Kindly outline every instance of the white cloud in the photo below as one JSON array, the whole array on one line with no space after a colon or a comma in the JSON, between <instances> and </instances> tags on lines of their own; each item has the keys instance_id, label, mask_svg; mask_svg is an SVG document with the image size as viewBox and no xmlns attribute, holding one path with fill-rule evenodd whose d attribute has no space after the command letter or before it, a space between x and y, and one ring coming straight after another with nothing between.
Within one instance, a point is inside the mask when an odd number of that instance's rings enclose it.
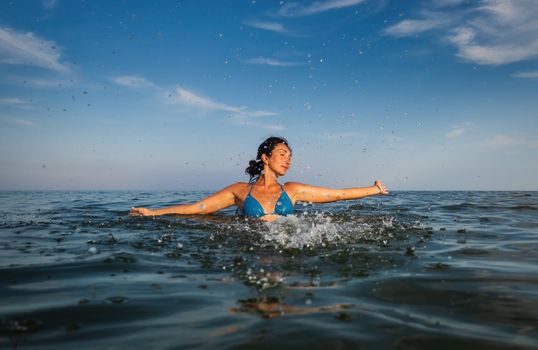
<instances>
[{"instance_id":1,"label":"white cloud","mask_svg":"<svg viewBox=\"0 0 538 350\"><path fill-rule=\"evenodd\" d=\"M16 31L6 27L0 27L0 63L18 65L29 65L52 70L57 72L64 73L69 71L68 66L64 63L60 62L60 58L61 54L58 45L53 42L37 36L30 32L25 33Z\"/></svg>"},{"instance_id":2,"label":"white cloud","mask_svg":"<svg viewBox=\"0 0 538 350\"><path fill-rule=\"evenodd\" d=\"M237 124L241 125L246 126L256 127L271 131L282 131L286 129L283 125L277 124L269 124L261 123L257 121L240 116L236 115L230 119Z\"/></svg>"},{"instance_id":3,"label":"white cloud","mask_svg":"<svg viewBox=\"0 0 538 350\"><path fill-rule=\"evenodd\" d=\"M253 21L248 21L243 24L260 29L262 29L279 33L287 33L287 31L283 25L279 23L273 22Z\"/></svg>"},{"instance_id":4,"label":"white cloud","mask_svg":"<svg viewBox=\"0 0 538 350\"><path fill-rule=\"evenodd\" d=\"M283 125L275 124L264 124L259 126L261 127L261 128L272 131L282 131L286 129Z\"/></svg>"},{"instance_id":5,"label":"white cloud","mask_svg":"<svg viewBox=\"0 0 538 350\"><path fill-rule=\"evenodd\" d=\"M10 97L12 98L0 98L0 105L14 106L18 106L27 105L29 102L23 99L15 97Z\"/></svg>"},{"instance_id":6,"label":"white cloud","mask_svg":"<svg viewBox=\"0 0 538 350\"><path fill-rule=\"evenodd\" d=\"M520 78L528 78L532 79L534 78L538 78L538 70L533 71L517 72L516 72L512 75L513 77Z\"/></svg>"},{"instance_id":7,"label":"white cloud","mask_svg":"<svg viewBox=\"0 0 538 350\"><path fill-rule=\"evenodd\" d=\"M294 66L301 65L304 63L295 62L283 61L271 58L257 57L259 58L248 59L250 60L245 61L246 63L251 64L263 65L276 66Z\"/></svg>"},{"instance_id":8,"label":"white cloud","mask_svg":"<svg viewBox=\"0 0 538 350\"><path fill-rule=\"evenodd\" d=\"M43 7L48 10L50 10L56 7L58 3L58 0L43 0L42 3Z\"/></svg>"},{"instance_id":9,"label":"white cloud","mask_svg":"<svg viewBox=\"0 0 538 350\"><path fill-rule=\"evenodd\" d=\"M16 97L7 97L5 98L0 98L0 106L5 106L11 108L16 108L18 109L31 110L36 108L33 106L31 101L24 99L23 99Z\"/></svg>"},{"instance_id":10,"label":"white cloud","mask_svg":"<svg viewBox=\"0 0 538 350\"><path fill-rule=\"evenodd\" d=\"M209 98L198 95L181 87L176 87L176 95L171 95L170 99L174 102L180 102L181 104L191 106L199 109L210 110L218 110L228 112L236 113L240 113L245 107L237 107L228 105L214 101Z\"/></svg>"},{"instance_id":11,"label":"white cloud","mask_svg":"<svg viewBox=\"0 0 538 350\"><path fill-rule=\"evenodd\" d=\"M386 29L385 33L395 36L409 36L421 32L439 30L441 40L457 48L457 56L466 61L484 65L497 65L506 64L538 58L538 7L535 0L515 0L493 1L481 0L473 7L468 6L462 7L455 6L457 1L442 0L436 1L437 5L451 5L453 7L433 8L429 5L425 5L421 12L421 18L417 19L405 20Z\"/></svg>"},{"instance_id":12,"label":"white cloud","mask_svg":"<svg viewBox=\"0 0 538 350\"><path fill-rule=\"evenodd\" d=\"M439 7L446 7L455 6L460 4L464 1L462 0L433 0L432 3L434 6Z\"/></svg>"},{"instance_id":13,"label":"white cloud","mask_svg":"<svg viewBox=\"0 0 538 350\"><path fill-rule=\"evenodd\" d=\"M229 117L235 122L244 125L254 126L264 128L270 130L281 130L282 126L267 124L263 124L251 119L272 116L276 115L276 113L262 110L251 110L243 106L235 106L219 102L212 99L195 93L179 86L172 91L167 90L142 77L133 75L127 75L125 76L114 77L110 80L123 87L138 89L145 88L153 88L161 93L165 97L164 101L169 104L176 104L187 107L206 112L211 111L219 111L229 113Z\"/></svg>"},{"instance_id":14,"label":"white cloud","mask_svg":"<svg viewBox=\"0 0 538 350\"><path fill-rule=\"evenodd\" d=\"M264 117L277 115L276 113L267 111L260 110L256 111L247 111L243 110L241 114L240 112L240 115L244 115L250 117Z\"/></svg>"},{"instance_id":15,"label":"white cloud","mask_svg":"<svg viewBox=\"0 0 538 350\"><path fill-rule=\"evenodd\" d=\"M0 117L0 121L1 120L7 123L20 126L27 127L35 127L38 125L33 122L25 119L16 118L4 117Z\"/></svg>"},{"instance_id":16,"label":"white cloud","mask_svg":"<svg viewBox=\"0 0 538 350\"><path fill-rule=\"evenodd\" d=\"M292 2L288 2L281 6L277 14L284 17L303 16L314 15L326 11L348 7L357 5L367 0L327 0L325 1L317 1L307 6L305 6L299 3Z\"/></svg>"},{"instance_id":17,"label":"white cloud","mask_svg":"<svg viewBox=\"0 0 538 350\"><path fill-rule=\"evenodd\" d=\"M234 106L218 102L206 97L196 94L181 87L177 87L174 93L169 93L167 101L171 103L178 103L182 105L187 106L206 111L221 111L231 113L237 116L246 118L251 117L263 117L276 115L276 113L261 110L253 111L243 106Z\"/></svg>"},{"instance_id":18,"label":"white cloud","mask_svg":"<svg viewBox=\"0 0 538 350\"><path fill-rule=\"evenodd\" d=\"M448 132L445 133L445 137L450 139L454 139L462 136L467 131L468 127L472 125L472 122L464 122L464 123L453 125Z\"/></svg>"},{"instance_id":19,"label":"white cloud","mask_svg":"<svg viewBox=\"0 0 538 350\"><path fill-rule=\"evenodd\" d=\"M23 77L11 77L7 79L7 81L16 85L25 86L38 89L55 89L70 88L76 86L75 80L57 79L52 78L46 79L41 78Z\"/></svg>"},{"instance_id":20,"label":"white cloud","mask_svg":"<svg viewBox=\"0 0 538 350\"><path fill-rule=\"evenodd\" d=\"M394 36L410 36L433 29L438 28L444 25L448 21L440 19L424 19L422 20L404 20L395 25L388 28L384 31L386 34Z\"/></svg>"},{"instance_id":21,"label":"white cloud","mask_svg":"<svg viewBox=\"0 0 538 350\"><path fill-rule=\"evenodd\" d=\"M485 143L487 146L498 149L508 149L520 147L535 149L538 149L538 139L530 139L523 137L517 137L505 134L496 134L489 138Z\"/></svg>"},{"instance_id":22,"label":"white cloud","mask_svg":"<svg viewBox=\"0 0 538 350\"><path fill-rule=\"evenodd\" d=\"M124 76L112 77L111 80L116 84L125 87L133 89L156 88L156 85L142 77L131 75Z\"/></svg>"},{"instance_id":23,"label":"white cloud","mask_svg":"<svg viewBox=\"0 0 538 350\"><path fill-rule=\"evenodd\" d=\"M453 127L445 134L446 137L451 139L460 137L461 136L464 134L465 130L464 128L457 126Z\"/></svg>"}]
</instances>

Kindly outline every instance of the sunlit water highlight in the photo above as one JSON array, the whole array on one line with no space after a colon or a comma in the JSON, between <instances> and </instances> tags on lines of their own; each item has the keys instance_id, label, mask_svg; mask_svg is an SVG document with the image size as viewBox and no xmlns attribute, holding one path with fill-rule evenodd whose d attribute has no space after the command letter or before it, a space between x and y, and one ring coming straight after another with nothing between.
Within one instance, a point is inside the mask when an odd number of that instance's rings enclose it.
<instances>
[{"instance_id":1,"label":"sunlit water highlight","mask_svg":"<svg viewBox=\"0 0 538 350\"><path fill-rule=\"evenodd\" d=\"M213 348L284 348L417 349L448 348L529 349L538 347L538 192L401 192L384 197L322 205L296 205L296 214L269 224L235 216L232 209L214 216L141 218L127 216L130 206L166 205L199 199L208 193L195 192L0 192L0 348L34 349Z\"/></svg>"}]
</instances>

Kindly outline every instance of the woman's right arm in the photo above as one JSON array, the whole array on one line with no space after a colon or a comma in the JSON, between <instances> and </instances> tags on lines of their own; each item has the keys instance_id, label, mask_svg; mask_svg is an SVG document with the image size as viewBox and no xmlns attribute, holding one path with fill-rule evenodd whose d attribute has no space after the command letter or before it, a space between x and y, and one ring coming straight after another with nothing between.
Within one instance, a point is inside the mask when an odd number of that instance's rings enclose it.
<instances>
[{"instance_id":1,"label":"woman's right arm","mask_svg":"<svg viewBox=\"0 0 538 350\"><path fill-rule=\"evenodd\" d=\"M236 183L225 188L195 203L189 204L182 204L159 209L139 208L132 208L130 212L130 216L155 216L171 214L181 214L185 215L196 214L207 214L215 212L233 205L235 204L235 191L240 184L241 183Z\"/></svg>"}]
</instances>

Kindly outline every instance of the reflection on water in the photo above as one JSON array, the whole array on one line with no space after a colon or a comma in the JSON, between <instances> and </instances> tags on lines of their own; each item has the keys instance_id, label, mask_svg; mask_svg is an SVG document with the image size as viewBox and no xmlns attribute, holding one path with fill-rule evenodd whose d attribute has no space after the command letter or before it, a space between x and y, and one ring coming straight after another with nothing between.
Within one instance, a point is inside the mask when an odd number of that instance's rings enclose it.
<instances>
[{"instance_id":1,"label":"reflection on water","mask_svg":"<svg viewBox=\"0 0 538 350\"><path fill-rule=\"evenodd\" d=\"M153 203L169 204L201 198L206 193L142 192L0 192L0 332L0 348L142 348L212 347L225 348L327 348L421 348L446 347L507 349L536 347L538 298L535 293L538 282L538 194L530 192L402 192L388 197L323 205L297 205L298 214L269 223L233 216L233 209L213 216L140 218L126 216L131 205L143 206Z\"/></svg>"},{"instance_id":2,"label":"reflection on water","mask_svg":"<svg viewBox=\"0 0 538 350\"><path fill-rule=\"evenodd\" d=\"M287 315L299 315L326 312L335 312L339 310L344 310L353 307L352 305L342 305L338 304L334 305L320 307L302 306L295 306L283 303L278 297L263 297L261 298L254 298L243 300L238 300L240 306L235 308L231 308L230 311L233 314L240 312L249 313L259 315L262 317L271 319L277 317ZM337 316L340 318L351 317L342 312ZM309 305L311 302L307 302Z\"/></svg>"}]
</instances>

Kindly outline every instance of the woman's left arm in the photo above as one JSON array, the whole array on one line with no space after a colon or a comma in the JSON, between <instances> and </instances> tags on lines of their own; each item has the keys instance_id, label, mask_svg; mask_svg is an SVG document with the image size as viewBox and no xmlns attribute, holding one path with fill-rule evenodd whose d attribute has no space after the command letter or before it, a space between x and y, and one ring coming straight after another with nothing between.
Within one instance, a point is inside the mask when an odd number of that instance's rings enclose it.
<instances>
[{"instance_id":1,"label":"woman's left arm","mask_svg":"<svg viewBox=\"0 0 538 350\"><path fill-rule=\"evenodd\" d=\"M284 184L286 191L290 196L293 202L299 201L317 203L325 203L343 200L357 199L369 196L382 194L387 196L389 193L387 189L381 181L376 180L373 186L367 187L360 187L340 189L332 189L330 188L313 186L305 184L292 182Z\"/></svg>"}]
</instances>

